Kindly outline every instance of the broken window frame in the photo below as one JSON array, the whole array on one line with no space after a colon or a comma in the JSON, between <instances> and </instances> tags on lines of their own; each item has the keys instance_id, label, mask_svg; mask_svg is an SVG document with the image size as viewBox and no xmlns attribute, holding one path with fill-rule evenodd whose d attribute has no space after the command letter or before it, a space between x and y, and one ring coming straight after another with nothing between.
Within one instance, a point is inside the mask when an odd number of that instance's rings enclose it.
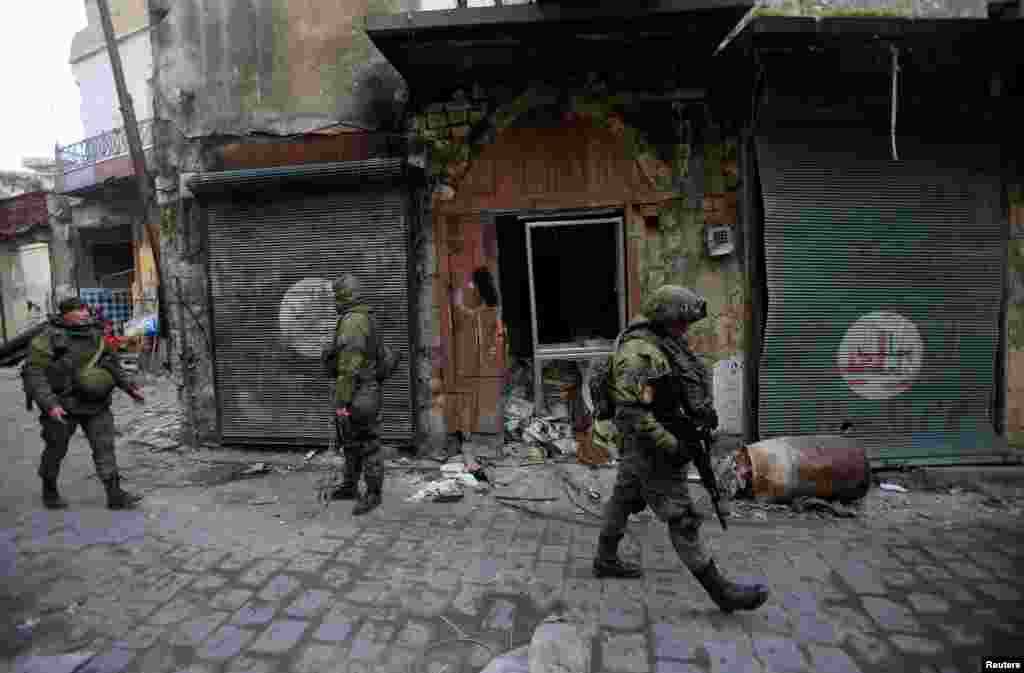
<instances>
[{"instance_id":1,"label":"broken window frame","mask_svg":"<svg viewBox=\"0 0 1024 673\"><path fill-rule=\"evenodd\" d=\"M538 414L542 414L546 405L543 392L543 362L555 360L589 360L611 355L613 342L605 346L591 346L572 344L556 344L540 345L539 338L537 303L534 273L533 229L560 226L576 226L592 224L612 224L615 232L616 260L616 273L615 284L618 309L618 332L625 328L626 322L625 251L625 221L623 216L545 219L521 216L526 232L527 256L533 350L534 407Z\"/></svg>"}]
</instances>

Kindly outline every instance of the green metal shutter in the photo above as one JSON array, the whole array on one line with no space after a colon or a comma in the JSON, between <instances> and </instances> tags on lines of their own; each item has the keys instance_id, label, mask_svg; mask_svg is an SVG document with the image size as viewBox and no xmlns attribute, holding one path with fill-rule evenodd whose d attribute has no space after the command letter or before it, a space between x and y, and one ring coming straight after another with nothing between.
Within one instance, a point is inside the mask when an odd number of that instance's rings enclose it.
<instances>
[{"instance_id":1,"label":"green metal shutter","mask_svg":"<svg viewBox=\"0 0 1024 673\"><path fill-rule=\"evenodd\" d=\"M890 139L852 131L812 131L772 131L757 143L764 198L764 238L768 307L760 369L758 425L761 437L837 432L845 421L853 424L852 434L862 439L876 464L950 463L994 459L1006 446L993 430L992 417L1005 242L999 214L998 150L899 143L899 161L889 158Z\"/></svg>"},{"instance_id":2,"label":"green metal shutter","mask_svg":"<svg viewBox=\"0 0 1024 673\"><path fill-rule=\"evenodd\" d=\"M227 443L326 445L333 420L332 384L321 372L319 356L323 344L332 337L337 318L329 282L349 270L360 278L364 297L373 308L385 342L405 356L396 374L384 385L384 407L381 437L388 442L407 443L413 436L409 314L408 237L403 193L393 185L363 185L359 192L348 191L325 194L278 193L274 198L244 192L210 202L207 209L210 275L214 322L217 382L222 439Z\"/></svg>"}]
</instances>

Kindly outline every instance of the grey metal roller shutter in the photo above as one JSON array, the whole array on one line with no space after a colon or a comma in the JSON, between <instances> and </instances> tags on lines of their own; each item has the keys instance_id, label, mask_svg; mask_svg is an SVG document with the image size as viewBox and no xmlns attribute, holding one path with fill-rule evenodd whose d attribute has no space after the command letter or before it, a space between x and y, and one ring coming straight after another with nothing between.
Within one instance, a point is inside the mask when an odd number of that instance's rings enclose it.
<instances>
[{"instance_id":1,"label":"grey metal roller shutter","mask_svg":"<svg viewBox=\"0 0 1024 673\"><path fill-rule=\"evenodd\" d=\"M335 192L328 194L280 194L273 200L241 195L208 203L209 259L216 348L216 378L221 408L221 434L226 443L317 445L328 442L333 412L330 381L321 374L319 356L323 344L333 335L337 319L329 281L350 270L360 278L364 297L372 305L385 342L405 357L396 374L385 383L382 440L397 443L409 442L413 433L410 351L408 235L403 194L392 186L364 185L359 192Z\"/></svg>"},{"instance_id":2,"label":"grey metal roller shutter","mask_svg":"<svg viewBox=\"0 0 1024 673\"><path fill-rule=\"evenodd\" d=\"M765 214L764 238L768 307L759 382L759 430L762 438L837 431L848 420L876 463L949 463L997 456L1006 446L994 433L992 415L1005 242L999 214L998 150L924 145L901 140L899 161L889 159L889 138L839 131L772 131L758 141Z\"/></svg>"}]
</instances>

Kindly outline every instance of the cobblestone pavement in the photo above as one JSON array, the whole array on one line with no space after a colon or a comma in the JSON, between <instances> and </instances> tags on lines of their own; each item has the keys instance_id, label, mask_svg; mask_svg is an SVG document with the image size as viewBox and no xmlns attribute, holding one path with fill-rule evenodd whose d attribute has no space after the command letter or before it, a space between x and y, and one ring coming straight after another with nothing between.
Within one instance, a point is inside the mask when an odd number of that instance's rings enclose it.
<instances>
[{"instance_id":1,"label":"cobblestone pavement","mask_svg":"<svg viewBox=\"0 0 1024 673\"><path fill-rule=\"evenodd\" d=\"M365 518L353 519L345 502L311 519L298 509L222 504L215 488L162 488L150 492L143 510L110 513L98 497L81 499L65 512L47 512L31 501L0 525L0 669L70 671L69 659L42 659L75 652L96 653L79 673L442 672L479 671L493 655L529 642L532 631L559 598L597 623L593 671L600 673L798 671L837 673L900 671L936 673L976 670L981 654L1024 654L1021 615L1024 549L1019 521L990 519L972 526L887 528L858 521L736 522L725 535L711 521L703 528L720 565L736 576L766 578L774 592L765 608L753 614L726 615L717 611L675 557L662 526L648 519L634 520L622 554L643 564L648 576L642 581L596 580L589 575L596 534L595 527L534 518L473 493L460 503L404 504L391 485L386 505ZM312 475L293 474L266 488L312 493Z\"/></svg>"},{"instance_id":2,"label":"cobblestone pavement","mask_svg":"<svg viewBox=\"0 0 1024 673\"><path fill-rule=\"evenodd\" d=\"M74 440L61 483L72 509L54 512L41 509L35 472L40 442L34 420L16 407L22 402L12 374L0 382L0 428L7 440L0 496L0 671L105 673L478 672L492 656L527 643L537 625L559 600L597 625L592 673L800 671L941 673L978 671L980 655L1023 655L1024 536L1018 510L986 510L973 501L920 494L894 496L895 509L856 519L795 520L769 515L763 520L734 520L724 534L711 517L702 530L725 572L768 581L774 593L756 614L721 614L676 559L663 526L646 515L633 518L622 553L645 566L644 580L594 580L589 572L598 530L592 525L538 517L500 505L489 495L468 493L461 503L403 503L416 486L394 475L386 480L385 505L366 517L352 519L348 502L320 510L313 489L323 473L298 469L232 482L230 466L201 464L193 454L165 451L163 409L174 412L173 390L147 389L151 403L141 411L118 399L119 457L128 486L147 494L140 511L108 512L82 438ZM264 459L296 466L302 457L268 454Z\"/></svg>"}]
</instances>

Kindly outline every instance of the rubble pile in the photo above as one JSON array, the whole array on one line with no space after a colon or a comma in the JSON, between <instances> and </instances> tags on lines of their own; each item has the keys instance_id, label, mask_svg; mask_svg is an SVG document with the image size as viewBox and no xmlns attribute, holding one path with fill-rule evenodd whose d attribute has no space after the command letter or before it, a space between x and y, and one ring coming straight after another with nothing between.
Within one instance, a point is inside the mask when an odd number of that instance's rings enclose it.
<instances>
[{"instance_id":1,"label":"rubble pile","mask_svg":"<svg viewBox=\"0 0 1024 673\"><path fill-rule=\"evenodd\" d=\"M506 453L511 453L528 462L536 462L536 455L539 451L543 459L570 459L577 455L578 445L589 426L589 420L579 390L580 374L573 362L552 362L545 366L543 375L544 415L536 414L532 391L532 375L528 364L522 364L513 371L506 391L504 424Z\"/></svg>"},{"instance_id":2,"label":"rubble pile","mask_svg":"<svg viewBox=\"0 0 1024 673\"><path fill-rule=\"evenodd\" d=\"M532 402L523 398L511 397L506 400L505 411L505 453L511 453L525 459L533 451L539 450L544 458L571 457L576 455L577 447L576 437L568 418L555 415L536 416Z\"/></svg>"},{"instance_id":3,"label":"rubble pile","mask_svg":"<svg viewBox=\"0 0 1024 673\"><path fill-rule=\"evenodd\" d=\"M412 495L406 498L406 502L421 502L425 501L440 502L450 502L461 500L467 490L486 492L490 490L489 479L481 466L477 465L466 465L460 461L452 461L441 466L442 479L428 481ZM413 485L424 483L422 477L414 476L409 482Z\"/></svg>"}]
</instances>

